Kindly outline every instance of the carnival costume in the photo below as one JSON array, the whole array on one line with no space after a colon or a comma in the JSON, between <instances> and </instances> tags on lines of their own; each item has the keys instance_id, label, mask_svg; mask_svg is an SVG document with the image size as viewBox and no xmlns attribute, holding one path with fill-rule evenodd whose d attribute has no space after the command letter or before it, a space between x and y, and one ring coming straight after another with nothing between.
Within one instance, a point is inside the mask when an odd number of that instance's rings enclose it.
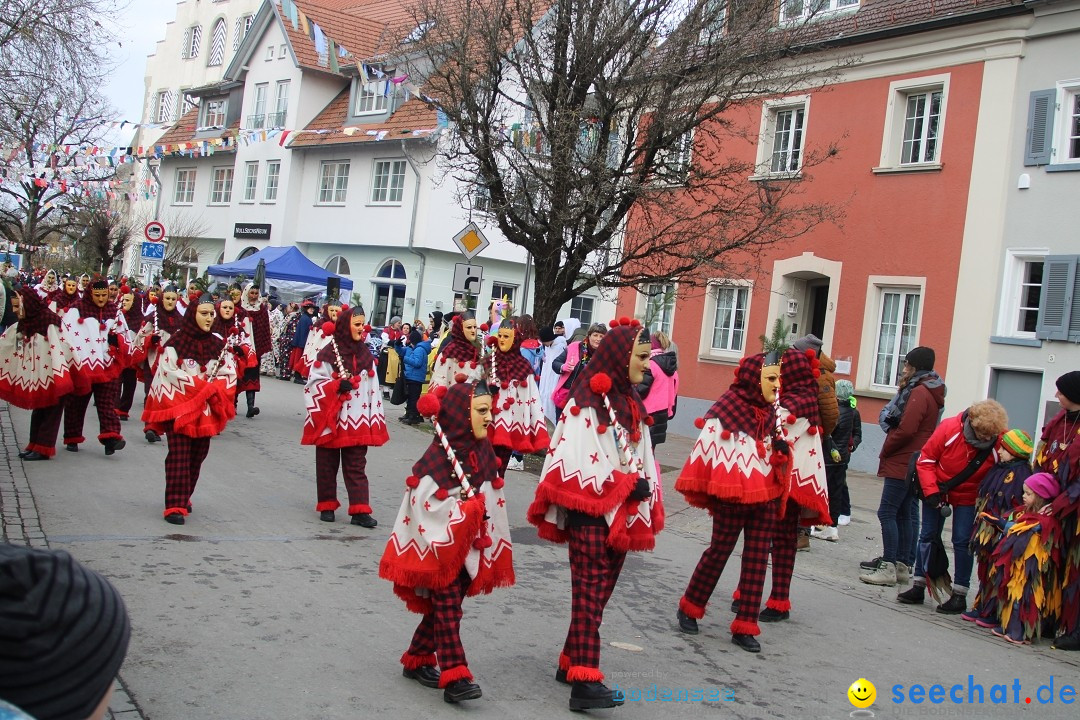
<instances>
[{"instance_id":1,"label":"carnival costume","mask_svg":"<svg viewBox=\"0 0 1080 720\"><path fill-rule=\"evenodd\" d=\"M475 320L469 315L462 314L454 317L451 324L449 337L439 351L434 363L429 384L430 389L440 386L448 387L460 382L476 382L485 378L485 368L483 355L480 347L475 338L475 330L472 331L473 338L468 337L465 326L467 320L475 324Z\"/></svg>"},{"instance_id":2,"label":"carnival costume","mask_svg":"<svg viewBox=\"0 0 1080 720\"><path fill-rule=\"evenodd\" d=\"M513 320L504 320L500 327L498 337L490 335L488 342L496 346L488 358L489 366L488 372L490 385L494 393L493 420L488 430L499 464L500 474L504 475L512 452L531 453L548 448L549 438L534 372L530 362L521 354L522 334ZM504 351L497 343L503 342L507 333L512 335L508 349Z\"/></svg>"},{"instance_id":3,"label":"carnival costume","mask_svg":"<svg viewBox=\"0 0 1080 720\"><path fill-rule=\"evenodd\" d=\"M246 417L250 418L259 414L259 408L255 406L255 394L261 390L260 371L263 357L272 354L272 340L269 307L267 302L260 297L253 302L248 299L249 292L256 287L250 283L245 289L243 299L237 307L237 318L244 324L246 333L251 339L257 363L253 366L246 369L238 381L237 392L245 392L247 407Z\"/></svg>"},{"instance_id":4,"label":"carnival costume","mask_svg":"<svg viewBox=\"0 0 1080 720\"><path fill-rule=\"evenodd\" d=\"M331 316L330 306L325 306L318 320L311 325L302 353L294 368L303 378L308 379L313 365L321 351L329 344L337 318Z\"/></svg>"}]
</instances>

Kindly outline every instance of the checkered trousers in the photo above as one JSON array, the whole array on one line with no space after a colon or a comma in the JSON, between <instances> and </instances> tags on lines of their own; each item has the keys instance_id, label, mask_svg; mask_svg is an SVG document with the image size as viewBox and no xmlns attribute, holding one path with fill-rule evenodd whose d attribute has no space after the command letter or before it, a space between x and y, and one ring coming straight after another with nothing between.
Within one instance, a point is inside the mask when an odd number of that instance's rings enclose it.
<instances>
[{"instance_id":1,"label":"checkered trousers","mask_svg":"<svg viewBox=\"0 0 1080 720\"><path fill-rule=\"evenodd\" d=\"M413 635L407 654L417 656L436 654L439 666L443 672L452 668L467 665L465 652L460 639L460 624L463 616L462 603L471 581L467 571L463 567L457 578L446 587L431 591L432 610L423 616Z\"/></svg>"},{"instance_id":2,"label":"checkered trousers","mask_svg":"<svg viewBox=\"0 0 1080 720\"><path fill-rule=\"evenodd\" d=\"M775 526L778 500L766 503L752 504L735 504L716 502L711 509L713 520L713 531L709 547L704 551L686 589L684 599L695 606L704 609L712 594L738 539L740 532L744 534L741 570L738 589L740 603L735 622L744 621L756 625L768 562L769 551Z\"/></svg>"},{"instance_id":3,"label":"checkered trousers","mask_svg":"<svg viewBox=\"0 0 1080 720\"><path fill-rule=\"evenodd\" d=\"M790 589L797 550L800 508L794 501L788 500L784 516L777 521L772 539L772 589L769 600L771 604L778 604L783 607L789 604Z\"/></svg>"},{"instance_id":4,"label":"checkered trousers","mask_svg":"<svg viewBox=\"0 0 1080 720\"><path fill-rule=\"evenodd\" d=\"M606 605L612 594L622 569L626 554L612 549L607 543L609 528L605 525L586 525L578 527L572 526L567 529L572 594L571 621L563 652L569 659L571 668L599 668L601 643L599 631Z\"/></svg>"},{"instance_id":5,"label":"checkered trousers","mask_svg":"<svg viewBox=\"0 0 1080 720\"><path fill-rule=\"evenodd\" d=\"M55 456L55 446L64 410L64 402L55 405L32 410L30 423L28 451L36 451L47 457Z\"/></svg>"},{"instance_id":6,"label":"checkered trousers","mask_svg":"<svg viewBox=\"0 0 1080 720\"><path fill-rule=\"evenodd\" d=\"M85 415L92 395L95 403L101 435L119 437L121 429L119 418L115 410L119 395L120 384L118 378L111 381L93 384L91 392L84 395L69 395L65 400L64 420L65 444L82 442Z\"/></svg>"},{"instance_id":7,"label":"checkered trousers","mask_svg":"<svg viewBox=\"0 0 1080 720\"><path fill-rule=\"evenodd\" d=\"M200 474L201 466L208 453L211 437L196 438L173 432L167 432L168 451L165 460L165 476L166 480L165 503L166 510L181 509L187 511Z\"/></svg>"},{"instance_id":8,"label":"checkered trousers","mask_svg":"<svg viewBox=\"0 0 1080 720\"><path fill-rule=\"evenodd\" d=\"M340 465L345 486L349 500L350 514L370 512L368 479L366 475L366 457L368 446L358 445L344 448L315 448L316 461L317 509L336 509L339 505L337 499L337 474Z\"/></svg>"}]
</instances>

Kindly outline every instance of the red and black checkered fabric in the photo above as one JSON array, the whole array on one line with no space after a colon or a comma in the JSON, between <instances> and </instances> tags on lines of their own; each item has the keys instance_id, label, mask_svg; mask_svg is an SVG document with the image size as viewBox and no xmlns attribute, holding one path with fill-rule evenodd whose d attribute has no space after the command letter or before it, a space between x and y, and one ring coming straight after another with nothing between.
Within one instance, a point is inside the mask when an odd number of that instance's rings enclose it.
<instances>
[{"instance_id":1,"label":"red and black checkered fabric","mask_svg":"<svg viewBox=\"0 0 1080 720\"><path fill-rule=\"evenodd\" d=\"M360 505L369 506L369 484L366 472L366 457L368 446L360 445L351 447L333 448L315 447L317 498L320 508L337 502L337 476L340 464L350 508Z\"/></svg>"},{"instance_id":2,"label":"red and black checkered fabric","mask_svg":"<svg viewBox=\"0 0 1080 720\"><path fill-rule=\"evenodd\" d=\"M570 661L571 667L599 668L601 644L599 631L604 611L616 585L627 553L612 549L607 541L609 530L607 526L587 525L567 528L572 597L571 621L563 651Z\"/></svg>"},{"instance_id":3,"label":"red and black checkered fabric","mask_svg":"<svg viewBox=\"0 0 1080 720\"><path fill-rule=\"evenodd\" d=\"M165 477L166 481L165 500L165 509L183 509L185 515L198 480L202 464L208 453L211 438L196 438L173 432L167 432L168 451L165 460Z\"/></svg>"},{"instance_id":4,"label":"red and black checkered fabric","mask_svg":"<svg viewBox=\"0 0 1080 720\"><path fill-rule=\"evenodd\" d=\"M761 389L761 373L764 363L764 354L756 354L742 359L736 371L736 379L726 392L714 403L705 415L705 419L718 418L724 429L734 432L742 432L760 441L769 435L775 425L775 420L773 406L763 397Z\"/></svg>"},{"instance_id":5,"label":"red and black checkered fabric","mask_svg":"<svg viewBox=\"0 0 1080 720\"><path fill-rule=\"evenodd\" d=\"M65 398L64 420L65 434L65 444L79 444L82 440L85 417L92 395L94 400L99 422L100 435L119 439L121 430L119 417L116 410L120 387L119 377L111 381L93 384L90 392L84 395L70 395Z\"/></svg>"},{"instance_id":6,"label":"red and black checkered fabric","mask_svg":"<svg viewBox=\"0 0 1080 720\"><path fill-rule=\"evenodd\" d=\"M463 313L454 317L450 327L450 333L449 338L442 347L439 353L439 357L446 357L457 361L470 362L478 362L480 355L480 348L473 342L467 339L464 334L463 324L466 319L472 319L471 315Z\"/></svg>"},{"instance_id":7,"label":"red and black checkered fabric","mask_svg":"<svg viewBox=\"0 0 1080 720\"><path fill-rule=\"evenodd\" d=\"M812 426L821 426L819 406L819 385L814 373L813 361L806 352L790 348L784 352L781 361L780 394L780 403L784 408L797 417L806 418Z\"/></svg>"},{"instance_id":8,"label":"red and black checkered fabric","mask_svg":"<svg viewBox=\"0 0 1080 720\"><path fill-rule=\"evenodd\" d=\"M529 376L533 376L533 370L531 365L521 353L521 345L524 338L515 321L508 318L501 323L499 329L507 329L515 331L512 346L508 351L504 352L496 347L493 355L497 377L500 382L516 381L525 382Z\"/></svg>"},{"instance_id":9,"label":"red and black checkered fabric","mask_svg":"<svg viewBox=\"0 0 1080 720\"><path fill-rule=\"evenodd\" d=\"M78 309L81 318L86 319L94 318L103 324L107 320L116 318L118 309L114 301L107 302L103 307L99 307L93 303L91 289L87 288L82 297L74 304Z\"/></svg>"},{"instance_id":10,"label":"red and black checkered fabric","mask_svg":"<svg viewBox=\"0 0 1080 720\"><path fill-rule=\"evenodd\" d=\"M629 365L631 352L638 341L648 343L648 337L640 325L618 325L610 329L605 335L588 364L575 381L569 395L579 407L595 409L602 424L608 415L604 405L604 396L592 390L591 381L597 375L603 373L611 379L611 389L606 394L618 423L630 433L632 440L636 441L641 419L647 416L643 403L634 384L629 381Z\"/></svg>"},{"instance_id":11,"label":"red and black checkered fabric","mask_svg":"<svg viewBox=\"0 0 1080 720\"><path fill-rule=\"evenodd\" d=\"M48 306L32 288L24 287L18 291L21 299L24 315L18 322L18 331L26 337L37 335L45 335L50 326L59 326L61 322L60 316L50 310Z\"/></svg>"},{"instance_id":12,"label":"red and black checkered fabric","mask_svg":"<svg viewBox=\"0 0 1080 720\"><path fill-rule=\"evenodd\" d=\"M486 390L486 386L478 386L471 383L457 383L449 388L441 400L439 412L437 416L438 423L471 483L475 488L494 480L498 471L498 462L488 436L478 440L472 432L471 411L474 392ZM431 476L440 487L450 490L458 488L460 484L438 437L434 437L430 445L418 461L413 465L412 472L416 477Z\"/></svg>"},{"instance_id":13,"label":"red and black checkered fabric","mask_svg":"<svg viewBox=\"0 0 1080 720\"><path fill-rule=\"evenodd\" d=\"M158 329L172 334L180 328L184 319L184 315L177 306L171 311L165 310L160 300L156 308L157 327Z\"/></svg>"},{"instance_id":14,"label":"red and black checkered fabric","mask_svg":"<svg viewBox=\"0 0 1080 720\"><path fill-rule=\"evenodd\" d=\"M224 342L221 338L214 335L212 331L203 331L198 325L196 319L198 305L194 305L192 310L185 314L183 322L178 330L171 335L165 346L175 348L179 360L192 359L203 367L209 362L218 358L224 346Z\"/></svg>"},{"instance_id":15,"label":"red and black checkered fabric","mask_svg":"<svg viewBox=\"0 0 1080 720\"><path fill-rule=\"evenodd\" d=\"M439 667L444 671L458 666L467 666L465 651L460 639L460 625L463 615L462 604L471 580L467 572L463 568L458 576L445 587L430 590L431 611L423 616L414 633L407 654L415 656L436 655Z\"/></svg>"},{"instance_id":16,"label":"red and black checkered fabric","mask_svg":"<svg viewBox=\"0 0 1080 720\"><path fill-rule=\"evenodd\" d=\"M340 371L342 368L338 367L338 354L345 370L354 376L363 371L373 372L375 359L363 337L359 341L353 340L350 325L353 314L353 308L343 311L339 312L333 336L337 347L336 352L333 344L327 344L319 353L317 357L318 361L330 364Z\"/></svg>"},{"instance_id":17,"label":"red and black checkered fabric","mask_svg":"<svg viewBox=\"0 0 1080 720\"><path fill-rule=\"evenodd\" d=\"M211 332L219 336L223 339L227 341L232 337L240 334L241 328L235 310L233 315L227 320L222 317L221 312L221 307L224 301L218 301L215 305L216 313L214 321L211 328Z\"/></svg>"},{"instance_id":18,"label":"red and black checkered fabric","mask_svg":"<svg viewBox=\"0 0 1080 720\"><path fill-rule=\"evenodd\" d=\"M62 402L56 405L32 410L31 415L29 434L29 443L26 448L27 451L36 451L47 457L55 456L55 446L64 410L64 403Z\"/></svg>"},{"instance_id":19,"label":"red and black checkered fabric","mask_svg":"<svg viewBox=\"0 0 1080 720\"><path fill-rule=\"evenodd\" d=\"M769 605L780 605L785 610L790 607L790 590L797 551L797 547L800 511L798 504L788 499L784 516L777 521L772 537L772 588L769 600Z\"/></svg>"}]
</instances>

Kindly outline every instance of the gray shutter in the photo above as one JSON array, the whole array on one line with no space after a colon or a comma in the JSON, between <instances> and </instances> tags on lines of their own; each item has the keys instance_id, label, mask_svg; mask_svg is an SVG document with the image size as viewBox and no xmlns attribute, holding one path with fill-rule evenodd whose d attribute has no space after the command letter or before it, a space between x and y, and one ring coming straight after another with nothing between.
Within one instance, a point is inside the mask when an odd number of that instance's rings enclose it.
<instances>
[{"instance_id":1,"label":"gray shutter","mask_svg":"<svg viewBox=\"0 0 1080 720\"><path fill-rule=\"evenodd\" d=\"M1080 281L1080 272L1074 276L1074 282L1072 288L1071 313L1068 322L1068 334L1067 339L1071 342L1080 342L1080 287L1077 286L1077 282ZM1077 256L1077 270L1080 271L1080 256Z\"/></svg>"},{"instance_id":2,"label":"gray shutter","mask_svg":"<svg viewBox=\"0 0 1080 720\"><path fill-rule=\"evenodd\" d=\"M1080 256L1072 255L1046 256L1044 265L1042 291L1036 333L1036 338L1048 340L1067 340L1073 308L1077 260Z\"/></svg>"},{"instance_id":3,"label":"gray shutter","mask_svg":"<svg viewBox=\"0 0 1080 720\"><path fill-rule=\"evenodd\" d=\"M1024 162L1025 166L1047 165L1051 162L1053 128L1056 108L1056 90L1052 89L1031 92L1029 98L1029 107Z\"/></svg>"}]
</instances>

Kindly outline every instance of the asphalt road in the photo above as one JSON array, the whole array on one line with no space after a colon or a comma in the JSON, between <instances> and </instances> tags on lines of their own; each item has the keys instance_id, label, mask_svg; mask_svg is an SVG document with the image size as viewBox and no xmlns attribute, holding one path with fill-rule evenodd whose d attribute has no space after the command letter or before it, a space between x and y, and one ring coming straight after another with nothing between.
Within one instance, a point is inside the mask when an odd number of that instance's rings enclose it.
<instances>
[{"instance_id":1,"label":"asphalt road","mask_svg":"<svg viewBox=\"0 0 1080 720\"><path fill-rule=\"evenodd\" d=\"M165 444L146 444L136 419L123 424L129 445L109 459L92 440L76 455L62 449L52 461L24 464L50 547L66 549L113 580L126 599L134 627L131 647L121 673L135 707L149 720L338 719L364 717L490 717L547 718L567 714L568 689L552 678L569 619L569 577L565 548L540 541L523 517L536 485L539 461L531 458L526 472L510 472L507 484L518 582L515 587L466 601L462 634L469 662L485 697L462 706L447 706L438 692L401 678L399 660L417 621L377 575L377 564L401 499L410 465L430 441L430 426L408 428L391 419L391 443L370 451L368 468L378 529L352 527L342 510L335 525L321 522L314 510L314 452L298 444L303 417L301 386L264 378L258 418L239 417L212 443L186 526L171 526L162 520ZM710 521L669 489L689 450L691 439L674 437L658 451L665 473L668 525L654 553L631 554L605 617L602 670L632 698L620 709L592 712L601 717L841 718L852 714L847 687L863 676L877 686L877 701L868 709L878 717L1077 717L1064 685L1080 689L1080 655L1051 651L1048 643L1016 648L954 617L895 603L895 589L860 584L857 561L879 554L876 478L850 475L855 518L838 543L815 542L797 558L790 621L763 626L761 655L748 654L730 643L728 602L738 576L738 557L732 559L695 638L676 631L675 606L709 535ZM647 700L654 685L714 699L664 702ZM942 702L913 703L907 693L918 683L928 692L935 682L944 685ZM11 409L17 438L24 443L30 413ZM1054 703L1042 704L1037 690L1053 678ZM96 418L91 408L85 435L96 436ZM392 419L403 409L388 407Z\"/></svg>"}]
</instances>

